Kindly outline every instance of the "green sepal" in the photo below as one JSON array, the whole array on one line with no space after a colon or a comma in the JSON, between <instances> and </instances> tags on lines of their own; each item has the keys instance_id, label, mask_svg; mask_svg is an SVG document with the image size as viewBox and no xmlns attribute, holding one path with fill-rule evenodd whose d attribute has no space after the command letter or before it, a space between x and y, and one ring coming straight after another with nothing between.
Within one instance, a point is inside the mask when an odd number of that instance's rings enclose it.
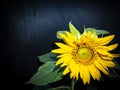
<instances>
[{"instance_id":1,"label":"green sepal","mask_svg":"<svg viewBox=\"0 0 120 90\"><path fill-rule=\"evenodd\" d=\"M43 65L39 67L37 73L32 76L32 78L26 83L29 84L42 85L46 85L50 83L52 83L58 81L62 79L62 72L64 72L59 69L61 68L57 68L55 64L55 61L49 61L43 64Z\"/></svg>"},{"instance_id":2,"label":"green sepal","mask_svg":"<svg viewBox=\"0 0 120 90\"><path fill-rule=\"evenodd\" d=\"M96 30L96 34L98 35L109 34L111 33L106 30Z\"/></svg>"},{"instance_id":3,"label":"green sepal","mask_svg":"<svg viewBox=\"0 0 120 90\"><path fill-rule=\"evenodd\" d=\"M84 28L84 33L88 33L90 30L92 33L96 31L96 29L94 28Z\"/></svg>"},{"instance_id":4,"label":"green sepal","mask_svg":"<svg viewBox=\"0 0 120 90\"><path fill-rule=\"evenodd\" d=\"M94 35L97 37L96 29L94 28L85 28L84 26L84 34L87 34L89 31L93 33L91 34Z\"/></svg>"},{"instance_id":5,"label":"green sepal","mask_svg":"<svg viewBox=\"0 0 120 90\"><path fill-rule=\"evenodd\" d=\"M60 33L65 34L66 30L64 31L57 31L57 36L56 34L57 38L57 39L61 39L61 37L59 35Z\"/></svg>"},{"instance_id":6,"label":"green sepal","mask_svg":"<svg viewBox=\"0 0 120 90\"><path fill-rule=\"evenodd\" d=\"M55 61L58 59L56 58L57 54L50 52L45 54L44 54L40 56L38 56L40 62Z\"/></svg>"},{"instance_id":7,"label":"green sepal","mask_svg":"<svg viewBox=\"0 0 120 90\"><path fill-rule=\"evenodd\" d=\"M74 26L70 21L69 23L69 27L71 34L75 36L76 39L79 39L81 35L80 33Z\"/></svg>"},{"instance_id":8,"label":"green sepal","mask_svg":"<svg viewBox=\"0 0 120 90\"><path fill-rule=\"evenodd\" d=\"M98 30L94 28L85 28L84 31L84 33L88 33L88 31L91 31L92 33L96 33L96 35L100 35L109 34L111 33L106 30Z\"/></svg>"}]
</instances>

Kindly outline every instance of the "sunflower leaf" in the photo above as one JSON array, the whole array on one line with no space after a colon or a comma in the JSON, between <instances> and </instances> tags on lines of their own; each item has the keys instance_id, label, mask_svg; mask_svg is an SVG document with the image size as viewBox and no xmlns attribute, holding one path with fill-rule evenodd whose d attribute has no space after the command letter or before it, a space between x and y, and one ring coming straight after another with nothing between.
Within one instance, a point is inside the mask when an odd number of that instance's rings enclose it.
<instances>
[{"instance_id":1,"label":"sunflower leaf","mask_svg":"<svg viewBox=\"0 0 120 90\"><path fill-rule=\"evenodd\" d=\"M114 61L116 60L114 58L113 61L116 65L115 68L110 68L109 70L110 72L108 76L111 78L115 78L116 77L120 79L120 78L115 69L120 69L120 64L119 66L118 62Z\"/></svg>"},{"instance_id":2,"label":"sunflower leaf","mask_svg":"<svg viewBox=\"0 0 120 90\"><path fill-rule=\"evenodd\" d=\"M67 86L64 86L52 87L49 85L42 85L36 86L36 84L33 88L33 90L71 90L71 88Z\"/></svg>"},{"instance_id":3,"label":"sunflower leaf","mask_svg":"<svg viewBox=\"0 0 120 90\"><path fill-rule=\"evenodd\" d=\"M70 31L77 39L80 38L81 35L79 31L75 28L71 22L70 21L69 26Z\"/></svg>"},{"instance_id":4,"label":"sunflower leaf","mask_svg":"<svg viewBox=\"0 0 120 90\"><path fill-rule=\"evenodd\" d=\"M85 28L85 31L83 32L88 33L88 31L91 31L92 33L97 29L93 28Z\"/></svg>"},{"instance_id":5,"label":"sunflower leaf","mask_svg":"<svg viewBox=\"0 0 120 90\"><path fill-rule=\"evenodd\" d=\"M113 61L116 65L115 67L116 69L120 69L120 66L118 62L117 61L116 62L114 58Z\"/></svg>"},{"instance_id":6,"label":"sunflower leaf","mask_svg":"<svg viewBox=\"0 0 120 90\"><path fill-rule=\"evenodd\" d=\"M38 55L39 61L43 62L52 61L56 61L57 60L56 56L58 56L54 53L50 52L43 55L39 56Z\"/></svg>"},{"instance_id":7,"label":"sunflower leaf","mask_svg":"<svg viewBox=\"0 0 120 90\"><path fill-rule=\"evenodd\" d=\"M50 83L52 83L58 81L62 79L62 71L60 71L60 68L56 68L55 61L50 61L43 64L43 65L39 67L37 73L33 75L29 81L26 83L29 84L42 85L46 85Z\"/></svg>"},{"instance_id":8,"label":"sunflower leaf","mask_svg":"<svg viewBox=\"0 0 120 90\"><path fill-rule=\"evenodd\" d=\"M97 30L95 28L85 28L86 31L90 31Z\"/></svg>"},{"instance_id":9,"label":"sunflower leaf","mask_svg":"<svg viewBox=\"0 0 120 90\"><path fill-rule=\"evenodd\" d=\"M59 33L65 34L66 31L57 31L57 39L61 39L61 36L60 38Z\"/></svg>"},{"instance_id":10,"label":"sunflower leaf","mask_svg":"<svg viewBox=\"0 0 120 90\"><path fill-rule=\"evenodd\" d=\"M50 90L48 89L55 90L51 88L54 88L49 85L35 85L33 88L33 90Z\"/></svg>"},{"instance_id":11,"label":"sunflower leaf","mask_svg":"<svg viewBox=\"0 0 120 90\"><path fill-rule=\"evenodd\" d=\"M108 34L109 34L111 33L106 30L96 30L97 35Z\"/></svg>"},{"instance_id":12,"label":"sunflower leaf","mask_svg":"<svg viewBox=\"0 0 120 90\"><path fill-rule=\"evenodd\" d=\"M114 68L110 68L109 70L110 72L108 76L111 78L116 78L116 77L120 79L119 75L117 73Z\"/></svg>"},{"instance_id":13,"label":"sunflower leaf","mask_svg":"<svg viewBox=\"0 0 120 90\"><path fill-rule=\"evenodd\" d=\"M111 33L106 30L97 30L94 28L86 28L85 30L85 34L86 33L89 31L93 32L91 33L96 32L97 35L109 34Z\"/></svg>"},{"instance_id":14,"label":"sunflower leaf","mask_svg":"<svg viewBox=\"0 0 120 90\"><path fill-rule=\"evenodd\" d=\"M97 90L97 88L91 85L88 85L87 90Z\"/></svg>"}]
</instances>

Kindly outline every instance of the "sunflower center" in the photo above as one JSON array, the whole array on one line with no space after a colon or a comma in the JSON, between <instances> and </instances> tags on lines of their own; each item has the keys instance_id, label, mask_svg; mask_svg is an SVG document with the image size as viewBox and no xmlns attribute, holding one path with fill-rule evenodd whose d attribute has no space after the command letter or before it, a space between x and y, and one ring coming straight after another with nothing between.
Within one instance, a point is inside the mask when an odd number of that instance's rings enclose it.
<instances>
[{"instance_id":1,"label":"sunflower center","mask_svg":"<svg viewBox=\"0 0 120 90\"><path fill-rule=\"evenodd\" d=\"M92 52L91 49L87 48L83 47L85 48L82 48L78 49L77 56L80 61L85 62L91 60L92 56Z\"/></svg>"}]
</instances>

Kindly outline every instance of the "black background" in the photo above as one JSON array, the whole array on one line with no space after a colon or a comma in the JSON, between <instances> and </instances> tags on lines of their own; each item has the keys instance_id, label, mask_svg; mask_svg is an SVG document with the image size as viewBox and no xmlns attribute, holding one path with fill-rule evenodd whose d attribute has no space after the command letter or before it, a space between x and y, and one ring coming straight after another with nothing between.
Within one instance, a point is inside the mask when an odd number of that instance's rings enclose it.
<instances>
[{"instance_id":1,"label":"black background","mask_svg":"<svg viewBox=\"0 0 120 90\"><path fill-rule=\"evenodd\" d=\"M72 22L76 27L76 28L82 32L85 23L86 28L87 27L91 27L99 29L103 29L107 30L113 34L117 35L116 36L113 42L113 43L118 42L120 42L120 29L119 31L120 23L120 12L119 14L120 8L119 3L114 0L115 1L89 1L91 0L78 1L72 0L74 1L66 0L57 1L49 0L22 0L10 1L5 0L2 2L1 0L0 7L0 34L1 50L0 50L2 54L1 81L3 89L4 90L8 88L10 89L8 90L32 90L33 85L26 85L25 82L27 82L34 73L36 73L37 69L41 63L38 61L37 56L44 54L48 52L52 49L53 49L53 43L57 40L56 37L56 32L59 30L68 30L68 25L69 21L73 21ZM106 78L105 82L101 83L102 84L94 83L98 88L98 90L115 89L119 88L119 83L120 83L118 79L114 79ZM79 81L76 86L80 87L81 89L82 90L86 89L85 86L81 85ZM120 47L119 47L113 52L120 52ZM120 63L119 59L117 59L118 63ZM76 90L78 90L77 87Z\"/></svg>"}]
</instances>

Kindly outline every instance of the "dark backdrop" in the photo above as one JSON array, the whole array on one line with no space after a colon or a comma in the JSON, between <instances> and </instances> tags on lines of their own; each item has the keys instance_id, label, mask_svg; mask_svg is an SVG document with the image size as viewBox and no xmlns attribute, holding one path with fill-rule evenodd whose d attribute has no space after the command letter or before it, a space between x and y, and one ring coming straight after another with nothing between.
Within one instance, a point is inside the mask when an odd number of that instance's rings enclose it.
<instances>
[{"instance_id":1,"label":"dark backdrop","mask_svg":"<svg viewBox=\"0 0 120 90\"><path fill-rule=\"evenodd\" d=\"M31 0L33 1L27 0L18 0L14 1L8 0L9 1L5 0L2 2L1 0L0 7L1 12L0 17L0 40L1 44L2 60L1 70L2 69L1 75L2 75L1 79L2 85L4 89L9 88L11 90L16 90L20 89L21 90L32 90L33 85L26 85L25 82L28 81L33 74L36 73L38 66L42 64L38 61L37 56L44 54L48 52L52 49L53 49L53 43L57 40L56 37L56 31L61 30L68 30L68 25L69 21L73 21L72 22L76 27L78 29L82 32L84 24L88 27L93 27L99 29L104 29L116 35L114 42L120 42L120 29L119 31L120 23L120 12L119 14L120 9L118 2L112 1L102 1L98 2L86 0L82 1L78 1L72 0L74 1L66 0L57 1L49 0ZM120 87L118 86L120 82L115 82L120 80L116 79L108 79L98 88L101 90L105 90L109 88L114 89ZM120 48L119 47L114 51L119 53L120 49ZM76 85L80 86L79 84ZM119 59L118 62L120 62Z\"/></svg>"}]
</instances>

